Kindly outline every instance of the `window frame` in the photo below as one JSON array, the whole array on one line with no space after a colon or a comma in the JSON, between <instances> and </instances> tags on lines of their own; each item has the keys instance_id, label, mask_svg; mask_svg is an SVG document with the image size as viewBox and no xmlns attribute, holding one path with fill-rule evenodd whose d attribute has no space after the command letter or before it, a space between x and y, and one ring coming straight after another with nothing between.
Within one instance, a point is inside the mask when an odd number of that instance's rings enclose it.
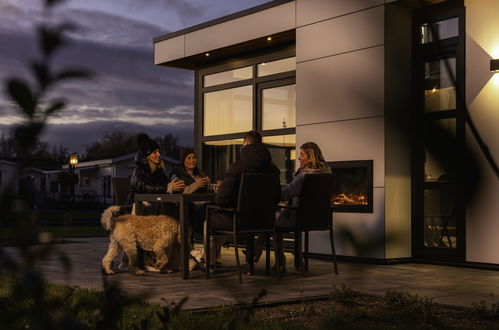
<instances>
[{"instance_id":1,"label":"window frame","mask_svg":"<svg viewBox=\"0 0 499 330\"><path fill-rule=\"evenodd\" d=\"M257 77L257 64L296 56L296 51L295 44L293 43L278 48L274 48L264 51L259 51L250 53L223 61L208 64L195 69L195 96L194 105L195 109L194 118L194 140L196 153L201 164L204 164L203 145L204 142L213 141L237 139L243 138L247 131L243 132L217 135L204 136L204 116L203 112L204 104L204 93L245 86L249 85L253 85L253 123L252 130L256 130L264 136L270 136L292 134L296 134L296 127L262 131L262 102L260 94L262 90L261 86L268 88L296 84L296 70L279 73L261 77ZM204 87L204 76L207 75L240 68L252 65L253 71L253 78L208 87Z\"/></svg>"}]
</instances>

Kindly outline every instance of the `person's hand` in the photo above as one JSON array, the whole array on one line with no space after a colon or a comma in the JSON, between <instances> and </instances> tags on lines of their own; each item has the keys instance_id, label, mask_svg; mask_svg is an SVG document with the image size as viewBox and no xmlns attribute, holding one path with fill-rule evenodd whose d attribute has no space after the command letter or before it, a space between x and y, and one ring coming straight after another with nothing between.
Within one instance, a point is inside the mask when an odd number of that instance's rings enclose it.
<instances>
[{"instance_id":1,"label":"person's hand","mask_svg":"<svg viewBox=\"0 0 499 330\"><path fill-rule=\"evenodd\" d=\"M148 207L152 205L150 203L146 201L142 201L142 203L144 207Z\"/></svg>"},{"instance_id":2,"label":"person's hand","mask_svg":"<svg viewBox=\"0 0 499 330\"><path fill-rule=\"evenodd\" d=\"M172 182L172 191L183 191L185 188L185 184L183 180L174 179Z\"/></svg>"},{"instance_id":3,"label":"person's hand","mask_svg":"<svg viewBox=\"0 0 499 330\"><path fill-rule=\"evenodd\" d=\"M219 191L222 185L222 179L221 181L220 179L216 181L216 191Z\"/></svg>"},{"instance_id":4,"label":"person's hand","mask_svg":"<svg viewBox=\"0 0 499 330\"><path fill-rule=\"evenodd\" d=\"M206 180L207 184L210 184L211 183L211 179L207 176L205 176L204 179Z\"/></svg>"},{"instance_id":5,"label":"person's hand","mask_svg":"<svg viewBox=\"0 0 499 330\"><path fill-rule=\"evenodd\" d=\"M206 187L208 183L206 179L207 178L202 177L198 177L200 176L196 177L195 181L200 188Z\"/></svg>"}]
</instances>

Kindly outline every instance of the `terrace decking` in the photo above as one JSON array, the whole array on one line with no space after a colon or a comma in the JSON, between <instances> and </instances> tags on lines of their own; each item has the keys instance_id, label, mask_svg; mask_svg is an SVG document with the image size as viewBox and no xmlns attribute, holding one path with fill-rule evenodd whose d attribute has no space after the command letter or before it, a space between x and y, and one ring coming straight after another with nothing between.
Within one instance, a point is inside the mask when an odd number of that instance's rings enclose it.
<instances>
[{"instance_id":1,"label":"terrace decking","mask_svg":"<svg viewBox=\"0 0 499 330\"><path fill-rule=\"evenodd\" d=\"M304 279L292 266L292 256L288 255L288 271L280 282L273 276L266 276L264 272L264 256L256 266L255 276L243 275L243 285L238 285L233 250L223 249L223 264L209 280L201 270L193 270L190 280L182 280L179 273L167 274L159 274L149 273L143 276L136 276L128 272L123 272L107 277L110 282L118 282L128 295L145 295L147 301L160 303L178 301L188 296L184 309L201 309L235 303L249 303L261 289L267 289L267 294L261 302L283 302L323 296L327 296L334 288L343 285L362 293L382 295L388 290L406 291L431 298L437 303L459 306L470 307L472 302L491 301L490 293L499 296L499 272L495 271L421 264L379 265L346 263L339 263L340 275L334 276L331 262L310 259L310 271ZM70 272L65 272L58 258L48 260L39 266L48 281L66 285L102 290L101 259L107 250L108 238L80 238L59 246L71 260L73 266ZM16 254L15 248L3 248L10 253Z\"/></svg>"}]
</instances>

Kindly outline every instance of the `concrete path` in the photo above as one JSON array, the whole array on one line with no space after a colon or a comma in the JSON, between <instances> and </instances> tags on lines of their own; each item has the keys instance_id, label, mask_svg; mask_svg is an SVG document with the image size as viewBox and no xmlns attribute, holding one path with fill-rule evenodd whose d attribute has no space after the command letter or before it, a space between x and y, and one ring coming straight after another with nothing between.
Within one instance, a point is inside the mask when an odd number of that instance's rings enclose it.
<instances>
[{"instance_id":1,"label":"concrete path","mask_svg":"<svg viewBox=\"0 0 499 330\"><path fill-rule=\"evenodd\" d=\"M342 285L363 293L382 295L388 290L399 290L433 298L434 302L458 306L470 307L472 302L491 301L490 294L499 297L499 272L486 270L420 264L376 265L345 263L339 263L340 274L335 276L331 262L310 259L309 271L304 279L292 266L292 256L288 254L288 271L281 281L264 274L264 258L257 264L255 276L243 275L244 285L238 285L233 250L223 249L223 265L209 280L201 270L192 271L190 280L182 280L179 273L167 274L157 274L149 273L143 276L136 276L128 272L123 272L107 277L111 282L118 282L129 295L143 294L149 302L179 302L182 298L189 297L184 309L199 309L234 303L249 303L263 287L268 293L261 301L274 302L328 295L331 290ZM49 259L39 267L49 281L67 285L102 290L101 259L107 250L108 238L82 238L71 239L71 243L56 246L71 259L73 267L70 272L65 272L58 258ZM15 248L3 248L11 254L16 254Z\"/></svg>"}]
</instances>

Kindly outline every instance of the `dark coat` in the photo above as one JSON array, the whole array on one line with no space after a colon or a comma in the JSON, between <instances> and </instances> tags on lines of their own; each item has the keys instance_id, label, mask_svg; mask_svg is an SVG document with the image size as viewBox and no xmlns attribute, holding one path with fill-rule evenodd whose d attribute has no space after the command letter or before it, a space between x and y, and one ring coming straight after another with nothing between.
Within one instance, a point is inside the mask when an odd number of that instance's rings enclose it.
<instances>
[{"instance_id":1,"label":"dark coat","mask_svg":"<svg viewBox=\"0 0 499 330\"><path fill-rule=\"evenodd\" d=\"M215 201L216 204L223 207L236 207L239 190L241 175L246 172L261 173L275 173L279 178L280 171L271 161L271 156L267 147L262 143L253 143L242 148L239 160L232 164L224 177L219 191L216 196ZM280 199L280 185L279 180L276 180L276 192L275 203L277 204Z\"/></svg>"},{"instance_id":2,"label":"dark coat","mask_svg":"<svg viewBox=\"0 0 499 330\"><path fill-rule=\"evenodd\" d=\"M187 172L185 168L182 164L180 164L175 167L174 173L175 177L179 179L184 181L186 187L190 186L191 185L195 182L195 179L190 175ZM201 171L196 167L193 172L194 176L206 177L205 173ZM207 191L207 187L203 187L198 189L194 192L198 193L201 192L205 192Z\"/></svg>"},{"instance_id":3,"label":"dark coat","mask_svg":"<svg viewBox=\"0 0 499 330\"><path fill-rule=\"evenodd\" d=\"M130 184L129 192L127 200L127 205L130 205L134 203L135 193L166 193L168 183L170 182L170 177L166 174L165 169L160 167L153 173L150 168L147 160L139 150L135 157L135 163L136 167L133 173Z\"/></svg>"}]
</instances>

